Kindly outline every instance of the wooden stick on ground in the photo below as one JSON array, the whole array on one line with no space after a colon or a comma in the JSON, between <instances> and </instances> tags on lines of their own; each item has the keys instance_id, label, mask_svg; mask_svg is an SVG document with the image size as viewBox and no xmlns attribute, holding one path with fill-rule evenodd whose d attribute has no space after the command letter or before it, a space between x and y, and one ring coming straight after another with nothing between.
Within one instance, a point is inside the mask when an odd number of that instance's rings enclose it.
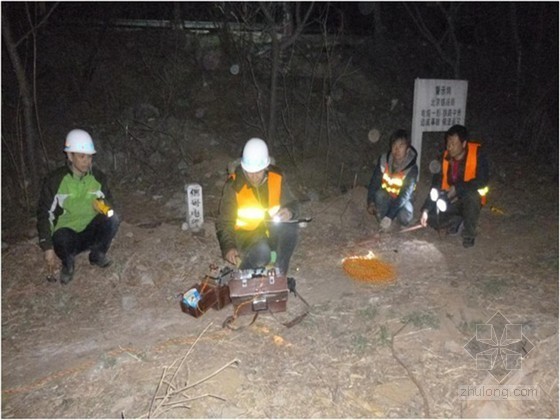
<instances>
[{"instance_id":1,"label":"wooden stick on ground","mask_svg":"<svg viewBox=\"0 0 560 420\"><path fill-rule=\"evenodd\" d=\"M426 394L423 388L419 382L415 377L412 372L399 358L396 354L394 346L394 340L399 333L409 324L405 323L395 334L392 335L390 343L391 345L391 351L392 355L397 362L404 368L411 381L415 384L419 391L422 397L424 404L424 408L425 418L431 418L430 413L429 402Z\"/></svg>"},{"instance_id":2,"label":"wooden stick on ground","mask_svg":"<svg viewBox=\"0 0 560 420\"><path fill-rule=\"evenodd\" d=\"M402 229L398 232L400 233L404 233L417 230L425 227L421 224L418 224L404 229Z\"/></svg>"},{"instance_id":3,"label":"wooden stick on ground","mask_svg":"<svg viewBox=\"0 0 560 420\"><path fill-rule=\"evenodd\" d=\"M209 328L212 324L211 322L197 337L184 356L173 374L168 386L165 394L154 411L149 414L149 417L155 416L157 413L170 397L176 393L176 391L170 391L175 379L177 374L181 368L186 359L190 354L195 346L202 336ZM160 384L156 390L156 396L153 397L155 401L158 392L164 379L165 373L164 369L164 374L161 379ZM174 361L173 365L176 363Z\"/></svg>"}]
</instances>

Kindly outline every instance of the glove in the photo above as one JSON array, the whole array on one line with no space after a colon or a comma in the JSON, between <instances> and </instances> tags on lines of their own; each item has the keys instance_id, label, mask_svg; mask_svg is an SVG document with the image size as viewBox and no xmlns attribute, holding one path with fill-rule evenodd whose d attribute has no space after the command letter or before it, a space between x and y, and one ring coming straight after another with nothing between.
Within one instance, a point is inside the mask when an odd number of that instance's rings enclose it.
<instances>
[{"instance_id":1,"label":"glove","mask_svg":"<svg viewBox=\"0 0 560 420\"><path fill-rule=\"evenodd\" d=\"M392 221L389 217L385 216L381 221L380 223L380 227L382 231L388 231L391 225Z\"/></svg>"}]
</instances>

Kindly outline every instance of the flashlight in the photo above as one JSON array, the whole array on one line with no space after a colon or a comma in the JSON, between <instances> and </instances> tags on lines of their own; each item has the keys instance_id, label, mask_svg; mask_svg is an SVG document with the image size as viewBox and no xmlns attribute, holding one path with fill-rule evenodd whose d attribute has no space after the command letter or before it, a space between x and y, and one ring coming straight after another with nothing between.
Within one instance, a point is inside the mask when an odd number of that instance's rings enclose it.
<instances>
[{"instance_id":1,"label":"flashlight","mask_svg":"<svg viewBox=\"0 0 560 420\"><path fill-rule=\"evenodd\" d=\"M447 194L443 191L438 191L438 189L434 188L433 187L430 191L430 196L431 200L435 202L436 206L439 211L444 212L446 211L448 206L447 201Z\"/></svg>"},{"instance_id":2,"label":"flashlight","mask_svg":"<svg viewBox=\"0 0 560 420\"><path fill-rule=\"evenodd\" d=\"M113 209L103 200L103 199L100 198L96 199L96 207L98 211L108 217L112 217L114 213Z\"/></svg>"},{"instance_id":3,"label":"flashlight","mask_svg":"<svg viewBox=\"0 0 560 420\"><path fill-rule=\"evenodd\" d=\"M431 200L435 202L438 198L439 197L439 193L437 189L436 188L432 188L430 191L430 196Z\"/></svg>"}]
</instances>

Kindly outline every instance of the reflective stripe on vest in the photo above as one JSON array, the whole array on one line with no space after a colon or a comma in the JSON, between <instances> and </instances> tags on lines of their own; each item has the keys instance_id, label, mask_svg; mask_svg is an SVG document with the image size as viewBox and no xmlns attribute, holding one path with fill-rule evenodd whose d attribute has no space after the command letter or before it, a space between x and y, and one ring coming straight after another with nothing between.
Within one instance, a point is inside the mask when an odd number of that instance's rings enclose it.
<instances>
[{"instance_id":1,"label":"reflective stripe on vest","mask_svg":"<svg viewBox=\"0 0 560 420\"><path fill-rule=\"evenodd\" d=\"M382 186L381 184L382 189L386 190L389 195L393 198L397 198L403 185L405 176L406 176L404 172L400 172L393 174L390 173L388 164L386 164L382 179Z\"/></svg>"},{"instance_id":2,"label":"reflective stripe on vest","mask_svg":"<svg viewBox=\"0 0 560 420\"><path fill-rule=\"evenodd\" d=\"M477 158L477 151L480 146L478 143L468 142L467 145L468 148L464 174L464 181L467 182L475 178L476 178ZM448 151L446 150L443 157L442 174L442 180L441 189L447 191L450 187L448 180L449 160L447 159ZM478 192L481 198L481 204L486 205L486 196L489 190L488 185L478 190Z\"/></svg>"},{"instance_id":3,"label":"reflective stripe on vest","mask_svg":"<svg viewBox=\"0 0 560 420\"><path fill-rule=\"evenodd\" d=\"M267 215L272 216L280 209L280 202L282 177L279 173L269 172L267 177L268 193L268 208L264 208L248 185L244 184L241 190L236 193L237 207L237 217L235 227L236 230L244 230L251 231L256 229L263 221ZM235 175L232 175L233 179L235 179Z\"/></svg>"}]
</instances>

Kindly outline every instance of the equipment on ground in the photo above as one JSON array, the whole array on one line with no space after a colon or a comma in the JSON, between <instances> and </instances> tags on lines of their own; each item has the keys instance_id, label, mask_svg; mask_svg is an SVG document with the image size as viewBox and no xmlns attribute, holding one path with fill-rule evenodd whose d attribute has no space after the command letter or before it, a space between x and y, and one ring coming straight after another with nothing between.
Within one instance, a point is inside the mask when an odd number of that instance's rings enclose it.
<instances>
[{"instance_id":1,"label":"equipment on ground","mask_svg":"<svg viewBox=\"0 0 560 420\"><path fill-rule=\"evenodd\" d=\"M252 313L261 311L280 312L286 311L287 300L289 291L286 277L281 275L278 269L272 268L273 269L243 270L237 270L229 281L230 295L234 308L234 318L240 315L246 315Z\"/></svg>"},{"instance_id":2,"label":"equipment on ground","mask_svg":"<svg viewBox=\"0 0 560 420\"><path fill-rule=\"evenodd\" d=\"M369 252L368 255L362 256L352 256L344 258L342 262L342 266L345 272L351 277L356 280L371 283L376 283L380 284L393 282L396 278L396 274L393 266L375 257L373 253Z\"/></svg>"},{"instance_id":3,"label":"equipment on ground","mask_svg":"<svg viewBox=\"0 0 560 420\"><path fill-rule=\"evenodd\" d=\"M212 308L219 310L228 305L231 301L228 284L229 278L233 270L227 267L219 271L218 276L207 275L199 284L195 284L184 293L182 295L180 304L182 311L191 315L197 318L204 314L208 310ZM218 267L212 266L210 271L216 271Z\"/></svg>"},{"instance_id":4,"label":"equipment on ground","mask_svg":"<svg viewBox=\"0 0 560 420\"><path fill-rule=\"evenodd\" d=\"M218 276L207 275L200 284L194 285L186 292L181 295L181 307L183 311L197 318L211 308L219 310L233 302L234 314L225 320L223 326L233 329L232 324L239 316L253 314L253 319L249 325L253 323L260 312L267 312L273 315L279 312L286 312L288 297L290 292L301 299L308 308L307 302L296 291L296 282L294 278L288 278L280 273L277 268L237 269L226 267L219 271ZM289 328L300 322L307 315L308 309L306 311L290 321L281 324ZM214 266L210 269L216 271L218 267Z\"/></svg>"},{"instance_id":5,"label":"equipment on ground","mask_svg":"<svg viewBox=\"0 0 560 420\"><path fill-rule=\"evenodd\" d=\"M80 153L85 154L91 155L96 153L93 142L92 138L89 133L81 129L75 129L70 131L67 135L65 143L64 152Z\"/></svg>"}]
</instances>

